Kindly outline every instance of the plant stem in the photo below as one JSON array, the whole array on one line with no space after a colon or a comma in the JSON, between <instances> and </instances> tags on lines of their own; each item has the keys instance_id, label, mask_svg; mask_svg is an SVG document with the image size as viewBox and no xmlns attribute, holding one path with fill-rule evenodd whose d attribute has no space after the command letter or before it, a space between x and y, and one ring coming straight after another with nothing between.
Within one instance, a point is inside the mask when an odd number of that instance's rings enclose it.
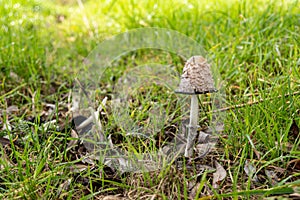
<instances>
[{"instance_id":1,"label":"plant stem","mask_svg":"<svg viewBox=\"0 0 300 200\"><path fill-rule=\"evenodd\" d=\"M190 117L189 130L188 134L186 147L185 152L185 157L189 157L192 155L193 151L193 149L195 138L197 134L198 116L198 100L197 95L191 95L191 104Z\"/></svg>"}]
</instances>

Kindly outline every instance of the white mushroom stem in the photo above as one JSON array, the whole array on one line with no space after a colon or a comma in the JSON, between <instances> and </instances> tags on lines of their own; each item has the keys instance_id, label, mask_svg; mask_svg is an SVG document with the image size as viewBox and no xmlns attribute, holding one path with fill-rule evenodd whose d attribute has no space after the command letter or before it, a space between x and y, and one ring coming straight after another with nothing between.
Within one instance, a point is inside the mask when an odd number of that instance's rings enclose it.
<instances>
[{"instance_id":1,"label":"white mushroom stem","mask_svg":"<svg viewBox=\"0 0 300 200\"><path fill-rule=\"evenodd\" d=\"M192 156L194 144L195 139L197 134L198 122L198 99L196 94L192 95L191 96L191 104L190 117L190 121L188 129L189 129L188 134L186 147L185 152L185 157L189 157Z\"/></svg>"}]
</instances>

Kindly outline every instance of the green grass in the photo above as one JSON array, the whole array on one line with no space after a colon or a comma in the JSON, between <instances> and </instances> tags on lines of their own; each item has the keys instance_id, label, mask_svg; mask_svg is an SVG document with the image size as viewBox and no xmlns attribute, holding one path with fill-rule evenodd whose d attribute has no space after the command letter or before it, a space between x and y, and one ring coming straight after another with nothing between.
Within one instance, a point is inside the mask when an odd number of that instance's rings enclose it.
<instances>
[{"instance_id":1,"label":"green grass","mask_svg":"<svg viewBox=\"0 0 300 200\"><path fill-rule=\"evenodd\" d=\"M176 0L168 2L157 0L144 1L128 0L104 1L100 3L89 0L85 1L65 0L42 1L32 0L0 0L0 142L0 199L95 199L110 195L117 195L135 199L189 199L203 197L220 199L224 198L241 199L239 198L257 199L275 195L286 197L300 192L300 163L299 135L300 117L300 95L292 94L300 89L300 20L300 1L234 1L195 1L187 2ZM192 38L202 45L217 66L225 85L226 101L223 107L228 107L247 103L247 105L226 111L225 128L215 149L202 160L187 164L183 161L172 163L155 172L134 173L128 172L122 174L112 171L100 161L89 163L85 158L87 153L82 144L78 143L72 148L67 148L71 141L79 140L71 134L70 95L76 75L82 70L82 62L101 41L115 34L140 27L158 27L176 30ZM114 67L106 70L100 84L97 99L101 100L107 96L108 101L101 119L105 128L105 134L111 134L112 138L122 148L138 154L155 150L158 144L147 138L131 136L125 137L126 132L113 117L113 103L114 88L121 77L135 67L150 63L159 63L176 66L177 74L181 73L184 62L179 56L169 52L146 49L128 53L112 63ZM161 142L168 138L168 133L180 133L179 123L185 115L176 103L177 96L167 88L153 85L146 85L133 91L128 103L128 111L134 123L147 125L151 109L156 108L153 103L158 102L166 110L165 118L160 121L164 126L152 135L155 140ZM227 171L227 177L219 183L219 190L212 186L213 170L206 169L203 173L199 166L207 165L213 167L216 159ZM252 172L259 178L255 181L245 173L244 167L248 162L257 169ZM44 124L52 120L55 126L45 129ZM278 178L270 179L268 173L275 173ZM18 110L6 112L12 106L17 106ZM262 100L260 103L248 103Z\"/></svg>"}]
</instances>

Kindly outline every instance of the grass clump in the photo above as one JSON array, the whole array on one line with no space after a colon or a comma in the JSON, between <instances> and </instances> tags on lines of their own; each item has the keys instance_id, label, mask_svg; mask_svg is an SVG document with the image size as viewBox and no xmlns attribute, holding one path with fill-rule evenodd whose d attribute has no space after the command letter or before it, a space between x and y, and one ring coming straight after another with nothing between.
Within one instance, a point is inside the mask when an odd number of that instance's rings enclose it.
<instances>
[{"instance_id":1,"label":"grass clump","mask_svg":"<svg viewBox=\"0 0 300 200\"><path fill-rule=\"evenodd\" d=\"M300 1L216 1L186 2L174 0L167 3L163 1L146 1L124 0L103 2L62 0L51 1L19 0L8 1L0 0L0 144L0 197L4 199L100 199L110 195L120 199L130 198L137 199L195 199L199 197L212 198L241 198L256 199L270 196L299 197L300 151L299 147L300 105L300 96L297 92L300 88L299 32L300 28L299 15ZM71 95L75 77L82 71L82 66L91 51L103 40L115 34L136 28L158 27L176 30L192 38L205 48L219 71L223 80L226 94L224 129L217 145L205 158L192 160L172 160L169 164L154 172L126 172L122 174L110 168L98 159L91 159L90 154L76 134L73 133L74 125L70 119ZM138 69L157 63L173 66L174 77L181 75L184 62L180 56L165 51L144 49L122 55L112 63L112 67L106 70L99 84L97 100L102 101L103 97L108 97L108 101L100 116L106 135L110 135L114 143L138 156L145 152L155 151L176 134L181 132L180 122L186 115L173 91L165 85L144 84L149 77L132 83L141 84L127 96L120 92L116 92L115 87L121 87L123 92L131 89L125 80L127 74L139 72ZM125 127L129 118L121 115L120 109L114 101L116 94L123 99L134 128L139 127L156 126L155 131L147 133L147 137L128 136ZM216 162L221 164L227 172L227 177L213 184ZM164 109L164 119L151 119L151 112L160 111L159 107ZM114 118L119 113L119 121Z\"/></svg>"}]
</instances>

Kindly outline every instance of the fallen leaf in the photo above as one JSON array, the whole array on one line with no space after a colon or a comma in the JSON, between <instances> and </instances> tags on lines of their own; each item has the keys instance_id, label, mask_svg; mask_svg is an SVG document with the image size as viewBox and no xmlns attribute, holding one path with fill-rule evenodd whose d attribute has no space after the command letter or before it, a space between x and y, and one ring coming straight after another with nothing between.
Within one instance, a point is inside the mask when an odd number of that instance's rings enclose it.
<instances>
[{"instance_id":1,"label":"fallen leaf","mask_svg":"<svg viewBox=\"0 0 300 200\"><path fill-rule=\"evenodd\" d=\"M224 124L219 122L215 122L213 126L209 126L206 130L203 131L206 133L212 135L217 133L218 134L219 134L224 131Z\"/></svg>"},{"instance_id":2,"label":"fallen leaf","mask_svg":"<svg viewBox=\"0 0 300 200\"><path fill-rule=\"evenodd\" d=\"M198 139L198 143L203 144L208 143L210 138L210 134L208 134L202 131L200 131Z\"/></svg>"},{"instance_id":3,"label":"fallen leaf","mask_svg":"<svg viewBox=\"0 0 300 200\"><path fill-rule=\"evenodd\" d=\"M81 164L74 164L76 165L72 165L70 168L71 171L75 173L79 173L88 169L88 168L92 169L95 167Z\"/></svg>"},{"instance_id":4,"label":"fallen leaf","mask_svg":"<svg viewBox=\"0 0 300 200\"><path fill-rule=\"evenodd\" d=\"M12 106L9 106L6 110L7 114L8 113L18 112L19 111L18 106L14 105L10 105Z\"/></svg>"},{"instance_id":5,"label":"fallen leaf","mask_svg":"<svg viewBox=\"0 0 300 200\"><path fill-rule=\"evenodd\" d=\"M195 147L195 151L197 155L198 158L202 158L204 157L209 153L211 149L215 144L216 143L211 143L209 142L205 144L197 144Z\"/></svg>"},{"instance_id":6,"label":"fallen leaf","mask_svg":"<svg viewBox=\"0 0 300 200\"><path fill-rule=\"evenodd\" d=\"M271 170L265 170L265 173L271 185L273 186L277 184L279 179L276 174L277 173Z\"/></svg>"},{"instance_id":7,"label":"fallen leaf","mask_svg":"<svg viewBox=\"0 0 300 200\"><path fill-rule=\"evenodd\" d=\"M188 187L190 192L189 193L189 198L191 199L195 199L199 186L200 188L200 183L196 183L196 181L194 180L188 182Z\"/></svg>"},{"instance_id":8,"label":"fallen leaf","mask_svg":"<svg viewBox=\"0 0 300 200\"><path fill-rule=\"evenodd\" d=\"M222 165L220 165L216 160L215 162L216 171L217 172L213 173L213 188L216 188L214 189L218 188L221 181L224 180L227 174L226 170L224 169Z\"/></svg>"},{"instance_id":9,"label":"fallen leaf","mask_svg":"<svg viewBox=\"0 0 300 200\"><path fill-rule=\"evenodd\" d=\"M256 167L251 163L247 160L246 161L244 166L244 170L248 177L250 177L252 181L253 180L255 182L259 182L258 179L258 177L256 175Z\"/></svg>"},{"instance_id":10,"label":"fallen leaf","mask_svg":"<svg viewBox=\"0 0 300 200\"><path fill-rule=\"evenodd\" d=\"M79 138L75 130L73 128L71 131L71 137L75 139L70 140L67 147L68 150L75 146L76 146L77 142L78 142L78 138Z\"/></svg>"},{"instance_id":11,"label":"fallen leaf","mask_svg":"<svg viewBox=\"0 0 300 200\"><path fill-rule=\"evenodd\" d=\"M57 195L60 195L62 191L67 191L68 190L72 180L72 178L67 179L65 182L64 182L61 184L60 185L57 192Z\"/></svg>"}]
</instances>

